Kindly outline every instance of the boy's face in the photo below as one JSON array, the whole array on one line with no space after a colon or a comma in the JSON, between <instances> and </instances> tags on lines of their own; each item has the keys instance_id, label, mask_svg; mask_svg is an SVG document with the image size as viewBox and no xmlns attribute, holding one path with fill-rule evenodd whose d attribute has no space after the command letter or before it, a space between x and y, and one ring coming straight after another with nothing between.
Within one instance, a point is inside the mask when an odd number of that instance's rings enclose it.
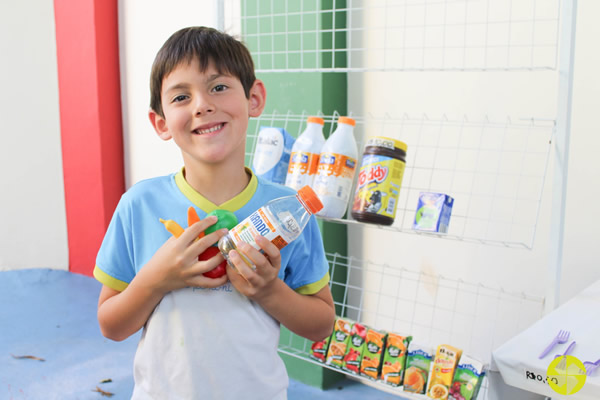
<instances>
[{"instance_id":1,"label":"boy's face","mask_svg":"<svg viewBox=\"0 0 600 400\"><path fill-rule=\"evenodd\" d=\"M164 117L159 116L156 112L150 110L150 119L156 131L163 140L173 139L181 150L187 167L191 163L202 165L217 164L233 159L239 161L244 159L246 133L249 117L258 117L264 108L266 94L262 82L256 80L250 91L250 95L247 99L242 85L237 77L220 74L211 62L204 72L200 72L198 60L189 63L183 62L162 80L161 101Z\"/></svg>"}]
</instances>

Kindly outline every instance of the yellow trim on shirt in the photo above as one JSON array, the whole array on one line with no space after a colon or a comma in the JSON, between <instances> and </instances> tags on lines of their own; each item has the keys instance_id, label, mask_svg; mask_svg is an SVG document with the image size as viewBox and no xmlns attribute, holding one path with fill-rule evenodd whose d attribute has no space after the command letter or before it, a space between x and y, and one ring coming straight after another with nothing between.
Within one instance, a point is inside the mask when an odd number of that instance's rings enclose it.
<instances>
[{"instance_id":1,"label":"yellow trim on shirt","mask_svg":"<svg viewBox=\"0 0 600 400\"><path fill-rule=\"evenodd\" d=\"M316 282L295 289L296 292L303 295L312 295L317 293L324 287L329 283L330 276L328 271L323 278Z\"/></svg>"},{"instance_id":2,"label":"yellow trim on shirt","mask_svg":"<svg viewBox=\"0 0 600 400\"><path fill-rule=\"evenodd\" d=\"M233 198L220 205L216 205L197 192L186 180L184 176L184 166L175 176L175 183L184 195L191 201L201 209L207 213L209 213L217 209L221 209L234 212L241 208L252 198L256 191L258 183L258 180L249 168L246 167L246 172L250 174L251 178L249 183L243 191Z\"/></svg>"},{"instance_id":3,"label":"yellow trim on shirt","mask_svg":"<svg viewBox=\"0 0 600 400\"><path fill-rule=\"evenodd\" d=\"M104 285L120 292L127 288L129 284L128 283L115 278L107 274L103 271L96 265L93 272L93 275L98 281Z\"/></svg>"}]
</instances>

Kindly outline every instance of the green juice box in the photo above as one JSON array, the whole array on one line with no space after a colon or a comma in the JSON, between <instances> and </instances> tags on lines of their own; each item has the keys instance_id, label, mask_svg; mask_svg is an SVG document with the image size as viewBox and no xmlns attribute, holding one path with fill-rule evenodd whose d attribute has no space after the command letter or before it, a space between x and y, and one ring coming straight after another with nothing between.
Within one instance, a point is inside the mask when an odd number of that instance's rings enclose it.
<instances>
[{"instance_id":1,"label":"green juice box","mask_svg":"<svg viewBox=\"0 0 600 400\"><path fill-rule=\"evenodd\" d=\"M384 352L383 361L380 379L385 383L395 387L400 386L403 381L405 366L408 345L413 338L410 336L404 336L394 333L389 333L386 342L386 347Z\"/></svg>"},{"instance_id":2,"label":"green juice box","mask_svg":"<svg viewBox=\"0 0 600 400\"><path fill-rule=\"evenodd\" d=\"M471 400L476 398L482 383L485 372L485 365L479 361L464 354L460 359L449 392L448 400Z\"/></svg>"},{"instance_id":3,"label":"green juice box","mask_svg":"<svg viewBox=\"0 0 600 400\"><path fill-rule=\"evenodd\" d=\"M379 376L381 363L386 337L386 332L370 328L368 328L366 336L366 341L360 368L360 375L376 380Z\"/></svg>"},{"instance_id":4,"label":"green juice box","mask_svg":"<svg viewBox=\"0 0 600 400\"><path fill-rule=\"evenodd\" d=\"M351 373L358 375L360 372L360 367L366 342L367 327L359 322L355 322L352 327L347 351L343 359L343 369Z\"/></svg>"},{"instance_id":5,"label":"green juice box","mask_svg":"<svg viewBox=\"0 0 600 400\"><path fill-rule=\"evenodd\" d=\"M352 321L350 320L338 317L335 322L333 334L330 339L329 347L327 351L326 364L341 369L343 365L343 358L347 351L351 332Z\"/></svg>"},{"instance_id":6,"label":"green juice box","mask_svg":"<svg viewBox=\"0 0 600 400\"><path fill-rule=\"evenodd\" d=\"M322 363L325 362L331 336L330 336L325 339L317 342L313 342L309 355L313 359Z\"/></svg>"}]
</instances>

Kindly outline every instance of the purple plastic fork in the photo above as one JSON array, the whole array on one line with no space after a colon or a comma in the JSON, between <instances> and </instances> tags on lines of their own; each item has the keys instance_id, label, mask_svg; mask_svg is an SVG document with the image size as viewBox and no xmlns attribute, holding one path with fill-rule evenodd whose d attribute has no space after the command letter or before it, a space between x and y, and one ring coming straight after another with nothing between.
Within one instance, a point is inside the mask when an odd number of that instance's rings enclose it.
<instances>
[{"instance_id":1,"label":"purple plastic fork","mask_svg":"<svg viewBox=\"0 0 600 400\"><path fill-rule=\"evenodd\" d=\"M548 346L540 355L538 358L541 359L548 354L553 347L557 344L562 344L567 342L570 335L570 332L565 330L560 330L558 334L554 337L552 341Z\"/></svg>"},{"instance_id":2,"label":"purple plastic fork","mask_svg":"<svg viewBox=\"0 0 600 400\"><path fill-rule=\"evenodd\" d=\"M587 361L583 363L586 369L586 374L587 376L591 376L600 365L600 359L593 363Z\"/></svg>"}]
</instances>

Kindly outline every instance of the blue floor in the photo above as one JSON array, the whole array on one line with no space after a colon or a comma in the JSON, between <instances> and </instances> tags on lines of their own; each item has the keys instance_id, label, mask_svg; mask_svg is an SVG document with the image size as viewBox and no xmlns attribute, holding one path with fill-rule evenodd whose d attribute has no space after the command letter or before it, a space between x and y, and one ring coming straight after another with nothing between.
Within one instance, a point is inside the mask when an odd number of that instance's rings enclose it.
<instances>
[{"instance_id":1,"label":"blue floor","mask_svg":"<svg viewBox=\"0 0 600 400\"><path fill-rule=\"evenodd\" d=\"M100 284L92 278L57 270L35 269L35 270L0 271L0 399L38 399L49 400L94 399L129 399L133 389L132 372L132 361L139 334L117 343L104 338L100 333L96 318L96 310ZM327 390L320 390L292 380L287 394L289 400L363 399L396 400L400 397L377 390L361 383L347 379ZM113 397L104 397L98 390L113 393Z\"/></svg>"}]
</instances>

